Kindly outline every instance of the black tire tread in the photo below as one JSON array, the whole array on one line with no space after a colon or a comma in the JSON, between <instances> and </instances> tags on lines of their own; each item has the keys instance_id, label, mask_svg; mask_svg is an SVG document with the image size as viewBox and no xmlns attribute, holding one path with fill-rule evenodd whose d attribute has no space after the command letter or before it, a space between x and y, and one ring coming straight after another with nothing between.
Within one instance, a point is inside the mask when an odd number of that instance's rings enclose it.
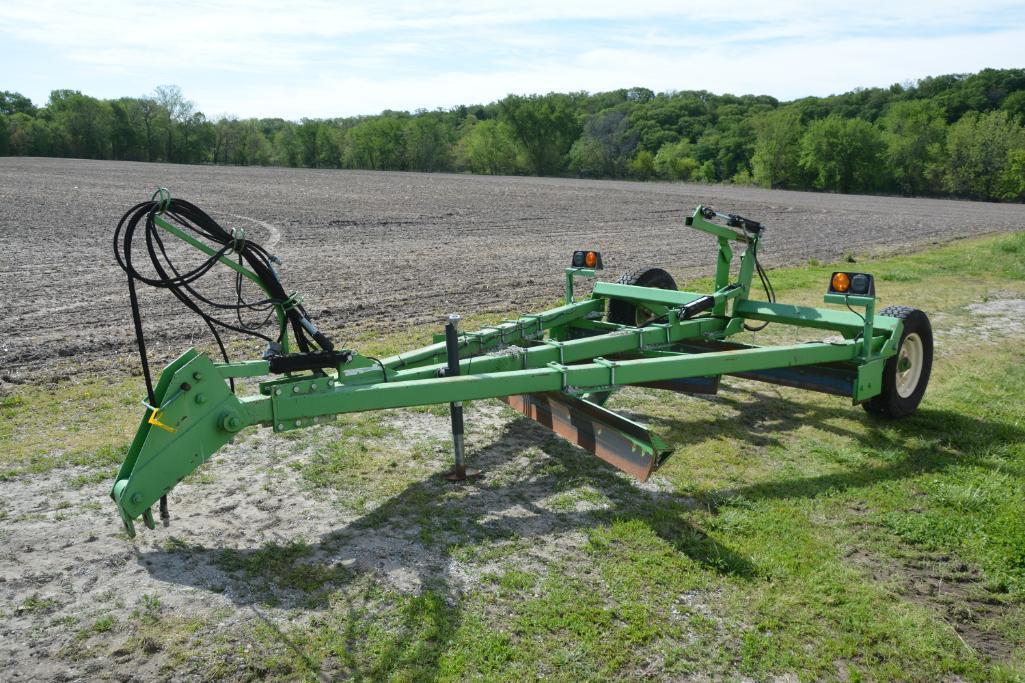
<instances>
[{"instance_id":1,"label":"black tire tread","mask_svg":"<svg viewBox=\"0 0 1025 683\"><path fill-rule=\"evenodd\" d=\"M916 310L914 307L898 305L891 305L884 308L878 312L878 315L899 318L905 321L911 313Z\"/></svg>"},{"instance_id":2,"label":"black tire tread","mask_svg":"<svg viewBox=\"0 0 1025 683\"><path fill-rule=\"evenodd\" d=\"M892 419L903 417L915 411L923 396L930 377L934 351L931 324L924 312L909 306L895 305L884 307L877 315L897 318L906 321L916 314L920 314L925 327L918 331L926 347L926 356L919 385L920 389L906 399L899 397L893 385L896 369L897 356L892 357L886 362L883 372L883 388L880 394L861 404L865 411L875 416ZM903 335L907 333L906 326L901 340L903 344Z\"/></svg>"},{"instance_id":3,"label":"black tire tread","mask_svg":"<svg viewBox=\"0 0 1025 683\"><path fill-rule=\"evenodd\" d=\"M671 279L671 277L668 272L661 268L653 266L639 266L620 275L616 280L617 284L637 285L644 277L648 272L658 272L663 273Z\"/></svg>"},{"instance_id":4,"label":"black tire tread","mask_svg":"<svg viewBox=\"0 0 1025 683\"><path fill-rule=\"evenodd\" d=\"M624 273L617 279L615 283L636 286L645 286L663 289L678 290L675 280L665 269L651 266L640 266ZM632 325L636 324L635 306L629 302L614 300L609 301L607 317L608 322L624 325Z\"/></svg>"}]
</instances>

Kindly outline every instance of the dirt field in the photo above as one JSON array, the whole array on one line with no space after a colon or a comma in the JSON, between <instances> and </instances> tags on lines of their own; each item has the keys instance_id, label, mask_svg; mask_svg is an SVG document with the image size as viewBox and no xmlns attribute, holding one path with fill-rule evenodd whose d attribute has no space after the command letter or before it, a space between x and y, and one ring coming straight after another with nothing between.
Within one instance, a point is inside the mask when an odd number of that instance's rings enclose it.
<instances>
[{"instance_id":1,"label":"dirt field","mask_svg":"<svg viewBox=\"0 0 1025 683\"><path fill-rule=\"evenodd\" d=\"M769 226L763 257L768 266L834 259L845 252L893 251L959 236L1022 228L1025 208L1013 205L783 192L734 187L554 179L248 168L222 168L54 159L0 158L0 297L7 302L0 351L0 376L7 381L34 381L60 357L100 369L117 365L119 356L132 349L125 280L113 260L111 237L116 221L127 208L147 198L158 184L205 209L229 227L244 227L249 238L268 244L284 260L283 279L287 288L300 289L317 323L342 345L353 327L393 328L430 322L447 312L523 311L561 296L561 272L574 248L601 248L610 278L640 263L663 266L685 281L687 274L708 274L713 265L711 241L682 228L682 217L699 203L762 220ZM177 355L194 335L206 339L196 320L168 296L146 292L146 327L156 361Z\"/></svg>"}]
</instances>

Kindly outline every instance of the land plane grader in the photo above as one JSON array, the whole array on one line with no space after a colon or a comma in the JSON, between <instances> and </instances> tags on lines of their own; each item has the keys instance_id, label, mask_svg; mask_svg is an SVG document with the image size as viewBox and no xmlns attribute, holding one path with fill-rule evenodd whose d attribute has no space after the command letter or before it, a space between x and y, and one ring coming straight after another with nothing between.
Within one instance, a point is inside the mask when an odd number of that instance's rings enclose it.
<instances>
[{"instance_id":1,"label":"land plane grader","mask_svg":"<svg viewBox=\"0 0 1025 683\"><path fill-rule=\"evenodd\" d=\"M874 279L869 273L839 271L831 276L823 302L838 308L805 307L777 302L768 275L757 259L765 227L757 221L699 206L681 223L714 238L719 245L712 293L680 291L666 270L645 267L627 273L616 282L597 281L588 297L576 298L574 280L597 277L603 266L599 250L574 251L566 273L563 305L469 332L459 330L459 316L451 315L433 344L386 358L368 357L353 349L339 348L313 324L298 294L286 292L277 274L280 260L236 230L227 231L202 210L161 190L123 215L114 236L115 255L126 275L147 394L143 418L110 492L130 537L138 518L155 528L153 506L158 503L163 524L168 524L167 493L245 428L262 425L280 433L310 427L343 413L449 403L455 464L448 477L456 481L477 475L464 461L463 402L494 397L643 482L663 461L670 449L649 429L602 406L611 392L628 385L687 393L715 393L725 375L848 397L872 414L886 418L905 417L918 407L928 383L933 354L931 326L925 313L909 307L889 307L877 312ZM194 347L169 364L154 385L151 379L136 284L166 289L205 321L222 351L219 362ZM759 329L770 323L821 330L828 340L761 347L730 339L745 329ZM232 362L220 337L225 330L251 335L268 342L263 358ZM234 270L235 289L230 303L215 301L196 284L207 274L224 266ZM261 378L257 394L236 395L235 380ZM183 249L177 239L195 250L200 261L185 268L175 264ZM244 295L244 280L258 285L262 299ZM757 274L766 300L752 298L752 283ZM246 322L242 315L264 315L264 327ZM142 250L150 263L138 269L134 256Z\"/></svg>"}]
</instances>

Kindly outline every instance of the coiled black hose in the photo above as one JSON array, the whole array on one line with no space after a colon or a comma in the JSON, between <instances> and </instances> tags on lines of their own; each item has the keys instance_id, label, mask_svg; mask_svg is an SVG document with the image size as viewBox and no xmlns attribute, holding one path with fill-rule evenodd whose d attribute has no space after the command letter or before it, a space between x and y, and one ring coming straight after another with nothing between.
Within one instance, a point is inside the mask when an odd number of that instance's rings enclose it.
<instances>
[{"instance_id":1,"label":"coiled black hose","mask_svg":"<svg viewBox=\"0 0 1025 683\"><path fill-rule=\"evenodd\" d=\"M334 347L330 341L312 325L304 308L286 293L272 265L273 257L261 246L229 232L203 211L188 201L170 198L165 191L158 191L160 198L138 204L127 211L120 220L114 234L114 251L117 262L127 275L134 324L149 398L153 402L153 388L147 356L136 289L136 282L160 289L166 289L203 320L211 332L226 363L228 358L220 330L229 330L264 340L274 349L280 349L290 326L299 351L305 353L317 348L329 351ZM259 277L268 296L260 301L245 301L242 295L242 274L236 274L234 301L227 303L216 302L196 290L195 284L215 267L221 257L237 254L239 264L246 266ZM158 216L209 245L217 251L193 269L184 272L172 262L164 241L164 232L154 220ZM138 239L142 239L155 276L142 273L133 263L133 247ZM277 305L283 308L286 323L273 337L259 331L270 319ZM249 325L242 320L243 311L266 313L265 320L255 325ZM235 320L229 323L203 307L234 313ZM143 226L142 235L138 237L139 225Z\"/></svg>"}]
</instances>

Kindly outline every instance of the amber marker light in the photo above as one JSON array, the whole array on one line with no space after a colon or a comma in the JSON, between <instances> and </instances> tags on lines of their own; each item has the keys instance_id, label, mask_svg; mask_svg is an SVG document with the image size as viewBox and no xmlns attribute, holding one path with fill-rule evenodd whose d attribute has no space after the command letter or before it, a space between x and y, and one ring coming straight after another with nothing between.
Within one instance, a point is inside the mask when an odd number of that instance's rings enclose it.
<instances>
[{"instance_id":1,"label":"amber marker light","mask_svg":"<svg viewBox=\"0 0 1025 683\"><path fill-rule=\"evenodd\" d=\"M848 291L850 287L850 278L846 273L838 272L832 276L831 285L833 291L844 293Z\"/></svg>"},{"instance_id":2,"label":"amber marker light","mask_svg":"<svg viewBox=\"0 0 1025 683\"><path fill-rule=\"evenodd\" d=\"M597 263L597 254L592 251L588 251L585 256L585 263L586 267L590 268L594 268Z\"/></svg>"}]
</instances>

